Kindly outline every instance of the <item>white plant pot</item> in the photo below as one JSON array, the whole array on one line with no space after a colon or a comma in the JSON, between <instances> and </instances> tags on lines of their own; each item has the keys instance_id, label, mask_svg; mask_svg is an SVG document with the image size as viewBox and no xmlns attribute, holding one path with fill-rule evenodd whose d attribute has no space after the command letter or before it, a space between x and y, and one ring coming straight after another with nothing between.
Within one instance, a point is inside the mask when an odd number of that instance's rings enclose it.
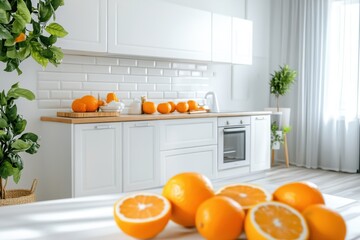
<instances>
[{"instance_id":1,"label":"white plant pot","mask_svg":"<svg viewBox=\"0 0 360 240\"><path fill-rule=\"evenodd\" d=\"M279 108L279 112L277 112L277 108L266 108L263 110L267 111L271 111L274 114L281 112L282 114L280 124L281 128L290 126L290 118L291 108Z\"/></svg>"},{"instance_id":2,"label":"white plant pot","mask_svg":"<svg viewBox=\"0 0 360 240\"><path fill-rule=\"evenodd\" d=\"M273 142L272 143L272 149L276 150L280 149L281 143L279 141L275 141ZM277 136L272 136L272 139L278 139L277 135L278 136L280 137L281 140L282 138L282 136L283 132L281 131L276 131L275 134Z\"/></svg>"},{"instance_id":3,"label":"white plant pot","mask_svg":"<svg viewBox=\"0 0 360 240\"><path fill-rule=\"evenodd\" d=\"M273 142L272 147L272 149L277 150L281 149L280 148L280 144L281 145L279 141L275 141L277 142Z\"/></svg>"}]
</instances>

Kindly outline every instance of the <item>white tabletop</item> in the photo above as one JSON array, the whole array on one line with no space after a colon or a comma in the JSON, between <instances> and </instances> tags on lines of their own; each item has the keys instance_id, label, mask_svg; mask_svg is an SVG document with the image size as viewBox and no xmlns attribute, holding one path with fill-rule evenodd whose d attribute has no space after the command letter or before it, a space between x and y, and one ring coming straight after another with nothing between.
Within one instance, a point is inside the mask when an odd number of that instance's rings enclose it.
<instances>
[{"instance_id":1,"label":"white tabletop","mask_svg":"<svg viewBox=\"0 0 360 240\"><path fill-rule=\"evenodd\" d=\"M59 239L63 240L70 239L99 239L104 240L117 239L134 239L127 236L117 227L113 218L113 205L117 199L121 198L121 194L115 195L106 195L90 197L39 202L30 204L5 207L0 207L0 239L12 240L19 239ZM358 201L324 194L326 205L340 212L346 220L348 233L346 239L360 239L360 204ZM187 229L175 224L170 221L164 231L155 238L158 239L192 239L190 240L202 239L195 229ZM150 191L160 193L161 189L154 189Z\"/></svg>"}]
</instances>

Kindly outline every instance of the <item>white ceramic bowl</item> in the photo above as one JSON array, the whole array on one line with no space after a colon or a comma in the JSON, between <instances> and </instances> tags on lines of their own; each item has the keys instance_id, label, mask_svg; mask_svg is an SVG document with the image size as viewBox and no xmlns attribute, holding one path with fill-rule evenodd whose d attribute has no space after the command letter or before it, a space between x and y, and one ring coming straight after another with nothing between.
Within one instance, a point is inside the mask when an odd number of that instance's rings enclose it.
<instances>
[{"instance_id":1,"label":"white ceramic bowl","mask_svg":"<svg viewBox=\"0 0 360 240\"><path fill-rule=\"evenodd\" d=\"M120 102L117 102L113 101L108 104L104 106L100 106L101 111L106 112L114 112L112 111L121 112L123 110L125 106L124 103Z\"/></svg>"}]
</instances>

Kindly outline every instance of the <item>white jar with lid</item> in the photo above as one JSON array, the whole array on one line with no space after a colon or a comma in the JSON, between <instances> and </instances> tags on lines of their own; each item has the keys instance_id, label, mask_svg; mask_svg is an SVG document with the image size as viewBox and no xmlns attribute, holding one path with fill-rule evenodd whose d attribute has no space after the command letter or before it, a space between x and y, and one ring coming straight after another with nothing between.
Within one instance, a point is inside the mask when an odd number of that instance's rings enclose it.
<instances>
[{"instance_id":1,"label":"white jar with lid","mask_svg":"<svg viewBox=\"0 0 360 240\"><path fill-rule=\"evenodd\" d=\"M130 103L128 114L132 114L133 115L137 114L141 114L141 103L140 99L136 98L135 98L131 104Z\"/></svg>"}]
</instances>

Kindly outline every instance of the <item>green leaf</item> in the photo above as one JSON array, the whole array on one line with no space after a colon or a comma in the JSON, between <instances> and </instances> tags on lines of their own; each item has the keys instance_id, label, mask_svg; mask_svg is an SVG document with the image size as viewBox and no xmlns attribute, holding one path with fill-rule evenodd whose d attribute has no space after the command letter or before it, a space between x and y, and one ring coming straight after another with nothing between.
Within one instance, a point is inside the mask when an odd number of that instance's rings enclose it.
<instances>
[{"instance_id":1,"label":"green leaf","mask_svg":"<svg viewBox=\"0 0 360 240\"><path fill-rule=\"evenodd\" d=\"M60 48L53 46L51 47L50 48L53 53L54 53L55 59L56 59L58 63L60 63L64 56L63 52L62 52L61 48Z\"/></svg>"},{"instance_id":2,"label":"green leaf","mask_svg":"<svg viewBox=\"0 0 360 240\"><path fill-rule=\"evenodd\" d=\"M15 104L14 106L10 108L6 108L6 115L8 119L8 121L10 121L11 122L16 120L17 116L17 107Z\"/></svg>"},{"instance_id":3,"label":"green leaf","mask_svg":"<svg viewBox=\"0 0 360 240\"><path fill-rule=\"evenodd\" d=\"M29 45L26 45L26 46L19 49L18 54L18 58L21 60L23 60L29 57L31 53L31 49Z\"/></svg>"},{"instance_id":4,"label":"green leaf","mask_svg":"<svg viewBox=\"0 0 360 240\"><path fill-rule=\"evenodd\" d=\"M28 122L24 119L18 121L14 124L12 125L14 125L13 130L14 135L16 135L20 134L25 130L27 123Z\"/></svg>"},{"instance_id":5,"label":"green leaf","mask_svg":"<svg viewBox=\"0 0 360 240\"><path fill-rule=\"evenodd\" d=\"M36 134L32 133L25 133L19 138L25 141L27 140L31 140L33 142L37 142L38 140L38 136Z\"/></svg>"},{"instance_id":6,"label":"green leaf","mask_svg":"<svg viewBox=\"0 0 360 240\"><path fill-rule=\"evenodd\" d=\"M41 31L40 23L36 22L37 21L32 20L33 30L33 34L39 34Z\"/></svg>"},{"instance_id":7,"label":"green leaf","mask_svg":"<svg viewBox=\"0 0 360 240\"><path fill-rule=\"evenodd\" d=\"M58 10L56 9L60 6L63 6L64 4L64 0L51 0L51 4L52 4L54 10Z\"/></svg>"},{"instance_id":8,"label":"green leaf","mask_svg":"<svg viewBox=\"0 0 360 240\"><path fill-rule=\"evenodd\" d=\"M54 23L52 23L48 25L45 29L49 34L56 36L61 38L66 36L68 33L60 24Z\"/></svg>"},{"instance_id":9,"label":"green leaf","mask_svg":"<svg viewBox=\"0 0 360 240\"><path fill-rule=\"evenodd\" d=\"M47 22L51 17L53 13L51 6L46 4L42 2L40 2L39 7L39 18L40 22Z\"/></svg>"},{"instance_id":10,"label":"green leaf","mask_svg":"<svg viewBox=\"0 0 360 240\"><path fill-rule=\"evenodd\" d=\"M7 11L11 10L11 6L9 2L7 1L9 0L0 0L0 8L5 10Z\"/></svg>"},{"instance_id":11,"label":"green leaf","mask_svg":"<svg viewBox=\"0 0 360 240\"><path fill-rule=\"evenodd\" d=\"M4 90L3 90L0 95L0 105L2 106L6 106L7 105L7 101Z\"/></svg>"},{"instance_id":12,"label":"green leaf","mask_svg":"<svg viewBox=\"0 0 360 240\"><path fill-rule=\"evenodd\" d=\"M31 15L28 8L26 4L23 0L18 0L17 3L18 3L17 6L17 10L16 14L19 16L21 16L23 20L27 23L30 23L31 21Z\"/></svg>"},{"instance_id":13,"label":"green leaf","mask_svg":"<svg viewBox=\"0 0 360 240\"><path fill-rule=\"evenodd\" d=\"M40 36L40 39L42 43L46 46L50 46L54 44L55 42L56 44L57 38L57 37L53 35L52 35L48 37L44 36Z\"/></svg>"},{"instance_id":14,"label":"green leaf","mask_svg":"<svg viewBox=\"0 0 360 240\"><path fill-rule=\"evenodd\" d=\"M0 166L0 177L4 179L9 178L7 177L12 176L14 171L11 163L7 161L6 161L1 165Z\"/></svg>"},{"instance_id":15,"label":"green leaf","mask_svg":"<svg viewBox=\"0 0 360 240\"><path fill-rule=\"evenodd\" d=\"M7 57L13 59L17 58L17 52L15 48L16 47L9 47L6 54Z\"/></svg>"},{"instance_id":16,"label":"green leaf","mask_svg":"<svg viewBox=\"0 0 360 240\"><path fill-rule=\"evenodd\" d=\"M3 149L1 145L0 146L0 160L2 160L4 156ZM2 130L1 129L1 131L2 131Z\"/></svg>"},{"instance_id":17,"label":"green leaf","mask_svg":"<svg viewBox=\"0 0 360 240\"><path fill-rule=\"evenodd\" d=\"M37 62L44 68L46 67L49 61L48 59L43 57L40 53L39 51L35 50L34 51L34 47L31 52L31 55L36 62Z\"/></svg>"},{"instance_id":18,"label":"green leaf","mask_svg":"<svg viewBox=\"0 0 360 240\"><path fill-rule=\"evenodd\" d=\"M13 24L12 31L14 33L19 33L23 32L25 28L27 23L24 18L20 15L16 14L14 15L13 16L13 17L15 20Z\"/></svg>"},{"instance_id":19,"label":"green leaf","mask_svg":"<svg viewBox=\"0 0 360 240\"><path fill-rule=\"evenodd\" d=\"M33 92L27 89L20 88L16 87L17 88L11 88L8 92L8 99L13 98L17 99L17 98L21 97L26 99L29 100L34 100L35 98L35 96Z\"/></svg>"},{"instance_id":20,"label":"green leaf","mask_svg":"<svg viewBox=\"0 0 360 240\"><path fill-rule=\"evenodd\" d=\"M0 24L0 39L13 39L13 37L9 31Z\"/></svg>"},{"instance_id":21,"label":"green leaf","mask_svg":"<svg viewBox=\"0 0 360 240\"><path fill-rule=\"evenodd\" d=\"M25 153L33 154L37 153L38 150L40 146L37 142L28 141L31 143L31 147L25 151L27 152Z\"/></svg>"},{"instance_id":22,"label":"green leaf","mask_svg":"<svg viewBox=\"0 0 360 240\"><path fill-rule=\"evenodd\" d=\"M21 172L19 168L13 168L13 181L17 184L19 181L21 177Z\"/></svg>"},{"instance_id":23,"label":"green leaf","mask_svg":"<svg viewBox=\"0 0 360 240\"><path fill-rule=\"evenodd\" d=\"M8 124L6 120L2 118L0 118L0 128L4 128L8 127Z\"/></svg>"},{"instance_id":24,"label":"green leaf","mask_svg":"<svg viewBox=\"0 0 360 240\"><path fill-rule=\"evenodd\" d=\"M0 23L6 24L9 23L9 15L5 10L0 8Z\"/></svg>"},{"instance_id":25,"label":"green leaf","mask_svg":"<svg viewBox=\"0 0 360 240\"><path fill-rule=\"evenodd\" d=\"M3 130L0 130L0 136L2 136L6 134L7 133Z\"/></svg>"},{"instance_id":26,"label":"green leaf","mask_svg":"<svg viewBox=\"0 0 360 240\"><path fill-rule=\"evenodd\" d=\"M17 139L16 141L12 143L11 147L16 150L21 151L26 151L31 145L31 144L20 139Z\"/></svg>"}]
</instances>

